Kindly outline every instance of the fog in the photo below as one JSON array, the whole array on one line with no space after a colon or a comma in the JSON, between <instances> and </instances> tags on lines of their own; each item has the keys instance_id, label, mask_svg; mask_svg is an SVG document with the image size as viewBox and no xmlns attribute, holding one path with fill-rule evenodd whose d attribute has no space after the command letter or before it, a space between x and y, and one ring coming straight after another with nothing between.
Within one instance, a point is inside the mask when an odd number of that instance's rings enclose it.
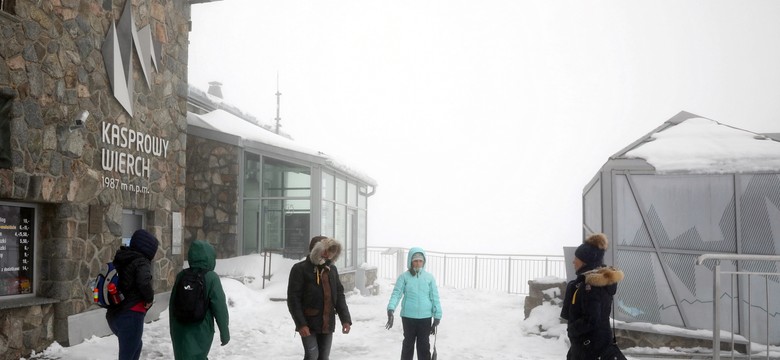
<instances>
[{"instance_id":1,"label":"fog","mask_svg":"<svg viewBox=\"0 0 780 360\"><path fill-rule=\"evenodd\" d=\"M224 99L272 125L276 116L277 78L281 99L281 128L301 143L337 157L375 178L380 186L369 200L369 246L422 246L429 250L457 252L561 254L561 247L581 242L581 191L609 157L683 110L729 125L756 132L780 132L780 1L573 1L477 0L385 1L378 0L286 1L225 0L192 6L192 30L190 34L189 82L206 91L209 80L222 82Z\"/></svg>"}]
</instances>

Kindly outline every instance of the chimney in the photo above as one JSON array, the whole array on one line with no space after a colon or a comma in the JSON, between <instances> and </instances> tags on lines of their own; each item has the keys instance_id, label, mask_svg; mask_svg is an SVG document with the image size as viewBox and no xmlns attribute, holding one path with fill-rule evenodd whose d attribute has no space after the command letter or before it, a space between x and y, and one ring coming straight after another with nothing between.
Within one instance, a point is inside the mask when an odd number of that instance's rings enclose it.
<instances>
[{"instance_id":1,"label":"chimney","mask_svg":"<svg viewBox=\"0 0 780 360\"><path fill-rule=\"evenodd\" d=\"M213 82L209 82L209 85L208 94L215 96L221 99L223 99L222 88L221 90L222 83L221 83L217 81L211 81Z\"/></svg>"}]
</instances>

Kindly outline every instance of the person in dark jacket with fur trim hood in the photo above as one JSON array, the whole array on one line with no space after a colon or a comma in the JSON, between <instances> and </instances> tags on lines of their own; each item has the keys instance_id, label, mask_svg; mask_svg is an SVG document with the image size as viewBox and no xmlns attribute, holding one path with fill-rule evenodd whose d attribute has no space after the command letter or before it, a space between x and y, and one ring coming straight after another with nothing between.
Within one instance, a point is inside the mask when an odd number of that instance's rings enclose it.
<instances>
[{"instance_id":1,"label":"person in dark jacket with fur trim hood","mask_svg":"<svg viewBox=\"0 0 780 360\"><path fill-rule=\"evenodd\" d=\"M349 334L352 323L343 288L335 263L342 250L341 244L335 240L324 236L317 236L311 239L309 248L310 252L306 259L294 265L290 272L287 293L287 305L294 322L296 331L300 334L304 350L304 360L328 360L335 328L335 316L337 312L341 323L342 333Z\"/></svg>"},{"instance_id":2,"label":"person in dark jacket with fur trim hood","mask_svg":"<svg viewBox=\"0 0 780 360\"><path fill-rule=\"evenodd\" d=\"M121 246L115 255L113 261L119 276L119 290L125 298L117 305L107 309L106 318L111 331L117 336L119 345L118 360L136 360L140 358L142 347L142 338L145 314L152 305L154 300L154 291L152 283L152 266L151 262L155 257L159 243L158 239L146 230L140 229L133 233L128 247Z\"/></svg>"},{"instance_id":3,"label":"person in dark jacket with fur trim hood","mask_svg":"<svg viewBox=\"0 0 780 360\"><path fill-rule=\"evenodd\" d=\"M571 344L567 356L567 360L583 360L598 359L600 355L606 351L613 341L613 334L610 324L610 319L613 297L617 289L617 283L624 278L623 272L614 267L608 267L603 264L604 255L608 247L608 239L604 234L599 233L588 236L582 244L576 249L573 264L577 275L576 279L568 283L562 309L561 317L568 321L567 332Z\"/></svg>"}]
</instances>

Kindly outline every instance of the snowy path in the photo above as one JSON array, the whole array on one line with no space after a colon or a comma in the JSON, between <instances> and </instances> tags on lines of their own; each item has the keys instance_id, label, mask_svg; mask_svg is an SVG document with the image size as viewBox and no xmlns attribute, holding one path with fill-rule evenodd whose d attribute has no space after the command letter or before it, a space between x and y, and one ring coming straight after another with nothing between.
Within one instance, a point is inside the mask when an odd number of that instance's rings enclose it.
<instances>
[{"instance_id":1,"label":"snowy path","mask_svg":"<svg viewBox=\"0 0 780 360\"><path fill-rule=\"evenodd\" d=\"M444 314L437 343L438 353L441 359L564 359L568 347L563 340L523 335L521 330L523 319L523 296L502 293L440 288ZM272 292L251 290L235 280L223 279L223 283L230 302L231 342L226 346L220 348L217 334L209 359L249 360L253 359L298 360L302 358L300 339L296 334L285 303L268 300ZM354 322L350 335L336 334L331 355L332 359L399 359L402 336L400 319L396 316L396 327L385 331L386 314L385 310L392 284L383 282L380 295L366 297L351 293L347 299ZM92 339L70 348L63 348L55 344L44 353L45 357L75 360L107 360L116 358L116 338L110 337ZM161 320L145 325L143 359L173 359L166 313Z\"/></svg>"}]
</instances>

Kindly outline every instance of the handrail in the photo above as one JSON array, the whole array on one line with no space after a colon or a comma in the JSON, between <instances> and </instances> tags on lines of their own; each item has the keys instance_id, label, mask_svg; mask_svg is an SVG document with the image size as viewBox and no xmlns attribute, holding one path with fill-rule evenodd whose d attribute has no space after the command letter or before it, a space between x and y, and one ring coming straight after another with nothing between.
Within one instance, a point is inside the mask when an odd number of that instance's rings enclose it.
<instances>
[{"instance_id":1,"label":"handrail","mask_svg":"<svg viewBox=\"0 0 780 360\"><path fill-rule=\"evenodd\" d=\"M426 269L437 274L437 282L441 285L459 288L469 288L491 290L503 290L509 293L528 294L528 281L541 277L554 276L566 279L566 265L563 255L507 254L450 253L426 250L428 257ZM406 270L408 248L392 247L367 246L367 261L379 269L377 276L394 280L401 273Z\"/></svg>"},{"instance_id":2,"label":"handrail","mask_svg":"<svg viewBox=\"0 0 780 360\"><path fill-rule=\"evenodd\" d=\"M721 348L720 345L720 304L721 282L721 275L728 274L733 276L748 275L748 293L751 293L749 276L758 275L766 277L780 275L780 273L757 272L743 271L728 271L722 272L720 269L720 260L733 261L757 261L780 262L780 256L774 255L744 254L722 254L703 254L698 257L696 263L698 265L702 265L705 261L712 260L716 261L713 270L713 360L719 360ZM768 326L769 322L769 286L767 282L766 294L767 292L767 357L769 354L769 330ZM748 329L748 344L752 344L750 333ZM749 309L753 305L748 302L748 322L750 317ZM748 347L748 359L750 356L750 347ZM732 339L733 343L733 328L731 329ZM733 344L732 345L732 358L733 356ZM732 306L732 312L734 311Z\"/></svg>"},{"instance_id":3,"label":"handrail","mask_svg":"<svg viewBox=\"0 0 780 360\"><path fill-rule=\"evenodd\" d=\"M697 265L702 265L704 261L711 260L725 260L748 261L776 261L780 262L780 256L775 255L741 254L702 254L697 259Z\"/></svg>"}]
</instances>

